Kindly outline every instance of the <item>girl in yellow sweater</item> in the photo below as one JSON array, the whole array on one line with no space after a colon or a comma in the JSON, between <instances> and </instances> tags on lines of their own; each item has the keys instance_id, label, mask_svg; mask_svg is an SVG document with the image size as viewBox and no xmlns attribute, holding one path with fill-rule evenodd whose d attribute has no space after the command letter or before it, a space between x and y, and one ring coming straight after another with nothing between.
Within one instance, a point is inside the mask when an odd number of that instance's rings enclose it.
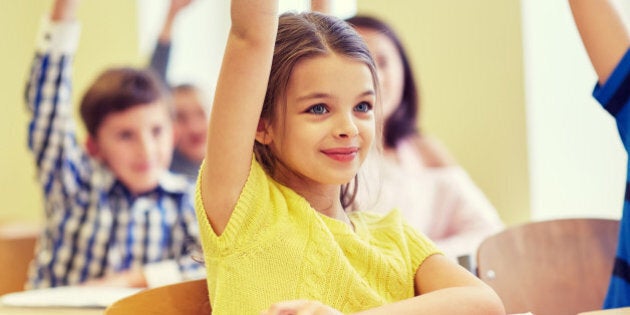
<instances>
[{"instance_id":1,"label":"girl in yellow sweater","mask_svg":"<svg viewBox=\"0 0 630 315\"><path fill-rule=\"evenodd\" d=\"M375 113L379 111L374 64L365 45L353 29L339 19L316 13L284 14L278 19L277 0L233 0L231 6L232 22L210 119L206 160L201 167L197 198L197 209L207 270L209 295L214 314L302 314L503 314L504 310L499 298L492 290L467 271L446 259L430 241L403 222L396 211L384 217L363 212L348 213L344 210L352 204L357 172L375 141L376 133Z\"/></svg>"}]
</instances>

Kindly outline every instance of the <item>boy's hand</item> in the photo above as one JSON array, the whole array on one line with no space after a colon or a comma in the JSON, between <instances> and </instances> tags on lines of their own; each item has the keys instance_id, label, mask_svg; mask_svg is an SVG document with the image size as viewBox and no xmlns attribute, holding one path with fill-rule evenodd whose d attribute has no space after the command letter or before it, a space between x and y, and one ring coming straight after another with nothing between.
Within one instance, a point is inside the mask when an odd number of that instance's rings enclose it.
<instances>
[{"instance_id":1,"label":"boy's hand","mask_svg":"<svg viewBox=\"0 0 630 315\"><path fill-rule=\"evenodd\" d=\"M133 269L117 273L106 275L104 277L87 281L81 284L85 286L97 286L130 287L144 288L148 286L142 268L135 268Z\"/></svg>"},{"instance_id":2,"label":"boy's hand","mask_svg":"<svg viewBox=\"0 0 630 315\"><path fill-rule=\"evenodd\" d=\"M51 21L72 21L76 19L76 11L80 0L56 0L53 6L51 16Z\"/></svg>"},{"instance_id":3,"label":"boy's hand","mask_svg":"<svg viewBox=\"0 0 630 315\"><path fill-rule=\"evenodd\" d=\"M193 0L171 0L169 10L168 12L169 16L176 16L179 11L189 5Z\"/></svg>"},{"instance_id":4,"label":"boy's hand","mask_svg":"<svg viewBox=\"0 0 630 315\"><path fill-rule=\"evenodd\" d=\"M342 315L344 314L318 301L304 300L295 300L291 301L286 301L277 303L273 305L267 310L261 312L261 315L331 315Z\"/></svg>"},{"instance_id":5,"label":"boy's hand","mask_svg":"<svg viewBox=\"0 0 630 315\"><path fill-rule=\"evenodd\" d=\"M332 9L333 3L331 3L335 0L311 0L310 4L311 8L311 11L316 12L318 12L326 14L332 14Z\"/></svg>"},{"instance_id":6,"label":"boy's hand","mask_svg":"<svg viewBox=\"0 0 630 315\"><path fill-rule=\"evenodd\" d=\"M171 0L169 8L161 31L158 37L158 40L163 43L167 43L171 41L171 33L174 22L176 17L180 11L190 4L194 0Z\"/></svg>"}]
</instances>

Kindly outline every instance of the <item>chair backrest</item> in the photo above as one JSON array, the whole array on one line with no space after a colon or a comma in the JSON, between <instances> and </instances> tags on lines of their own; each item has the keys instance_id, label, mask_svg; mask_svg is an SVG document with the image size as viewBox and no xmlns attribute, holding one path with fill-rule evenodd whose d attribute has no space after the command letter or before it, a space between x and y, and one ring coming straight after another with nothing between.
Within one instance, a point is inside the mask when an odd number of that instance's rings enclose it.
<instances>
[{"instance_id":1,"label":"chair backrest","mask_svg":"<svg viewBox=\"0 0 630 315\"><path fill-rule=\"evenodd\" d=\"M528 223L510 228L489 237L480 244L477 255L478 276L493 288L502 299L508 313L516 313L531 312L537 315L551 314L555 315L572 314L601 308L612 271L618 238L619 220L580 218L578 219L562 219Z\"/></svg>"},{"instance_id":2,"label":"chair backrest","mask_svg":"<svg viewBox=\"0 0 630 315\"><path fill-rule=\"evenodd\" d=\"M630 315L630 307L621 307L623 308L618 308L602 310L597 310L580 313L576 315Z\"/></svg>"},{"instance_id":3,"label":"chair backrest","mask_svg":"<svg viewBox=\"0 0 630 315\"><path fill-rule=\"evenodd\" d=\"M34 251L37 238L40 230L39 226L31 224L4 224L0 226L0 295L12 292L22 291L27 280L28 267L34 256Z\"/></svg>"},{"instance_id":4,"label":"chair backrest","mask_svg":"<svg viewBox=\"0 0 630 315\"><path fill-rule=\"evenodd\" d=\"M105 310L106 315L150 314L157 315L163 314L168 315L188 314L191 315L204 315L211 314L211 309L208 296L207 284L205 279L190 281L144 290L138 293L122 299L114 303Z\"/></svg>"}]
</instances>

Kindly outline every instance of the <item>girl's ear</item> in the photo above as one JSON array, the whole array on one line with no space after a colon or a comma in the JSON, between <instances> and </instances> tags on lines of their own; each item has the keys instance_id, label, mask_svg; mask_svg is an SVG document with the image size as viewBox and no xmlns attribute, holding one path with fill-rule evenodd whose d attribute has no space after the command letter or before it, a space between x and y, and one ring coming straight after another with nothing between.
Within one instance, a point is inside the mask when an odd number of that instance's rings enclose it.
<instances>
[{"instance_id":1,"label":"girl's ear","mask_svg":"<svg viewBox=\"0 0 630 315\"><path fill-rule=\"evenodd\" d=\"M256 141L264 145L267 145L271 143L272 139L269 133L268 127L268 121L264 119L260 119L257 127L256 136Z\"/></svg>"},{"instance_id":2,"label":"girl's ear","mask_svg":"<svg viewBox=\"0 0 630 315\"><path fill-rule=\"evenodd\" d=\"M93 137L94 136L88 136L86 142L86 149L88 154L92 157L97 159L100 158L99 150L98 145Z\"/></svg>"}]
</instances>

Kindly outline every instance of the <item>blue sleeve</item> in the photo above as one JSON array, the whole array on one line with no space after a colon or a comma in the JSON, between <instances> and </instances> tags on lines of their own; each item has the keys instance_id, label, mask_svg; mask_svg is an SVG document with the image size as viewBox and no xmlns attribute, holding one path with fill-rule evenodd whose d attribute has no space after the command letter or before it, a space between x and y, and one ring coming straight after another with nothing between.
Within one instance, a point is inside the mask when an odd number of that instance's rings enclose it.
<instances>
[{"instance_id":1,"label":"blue sleeve","mask_svg":"<svg viewBox=\"0 0 630 315\"><path fill-rule=\"evenodd\" d=\"M593 94L594 98L602 105L604 109L612 115L615 119L621 139L627 152L630 148L630 72L630 48L622 58L604 85L597 84L594 89Z\"/></svg>"},{"instance_id":2,"label":"blue sleeve","mask_svg":"<svg viewBox=\"0 0 630 315\"><path fill-rule=\"evenodd\" d=\"M153 69L166 84L168 83L167 77L168 63L169 65L171 46L171 42L163 43L158 41L151 57L150 68Z\"/></svg>"}]
</instances>

